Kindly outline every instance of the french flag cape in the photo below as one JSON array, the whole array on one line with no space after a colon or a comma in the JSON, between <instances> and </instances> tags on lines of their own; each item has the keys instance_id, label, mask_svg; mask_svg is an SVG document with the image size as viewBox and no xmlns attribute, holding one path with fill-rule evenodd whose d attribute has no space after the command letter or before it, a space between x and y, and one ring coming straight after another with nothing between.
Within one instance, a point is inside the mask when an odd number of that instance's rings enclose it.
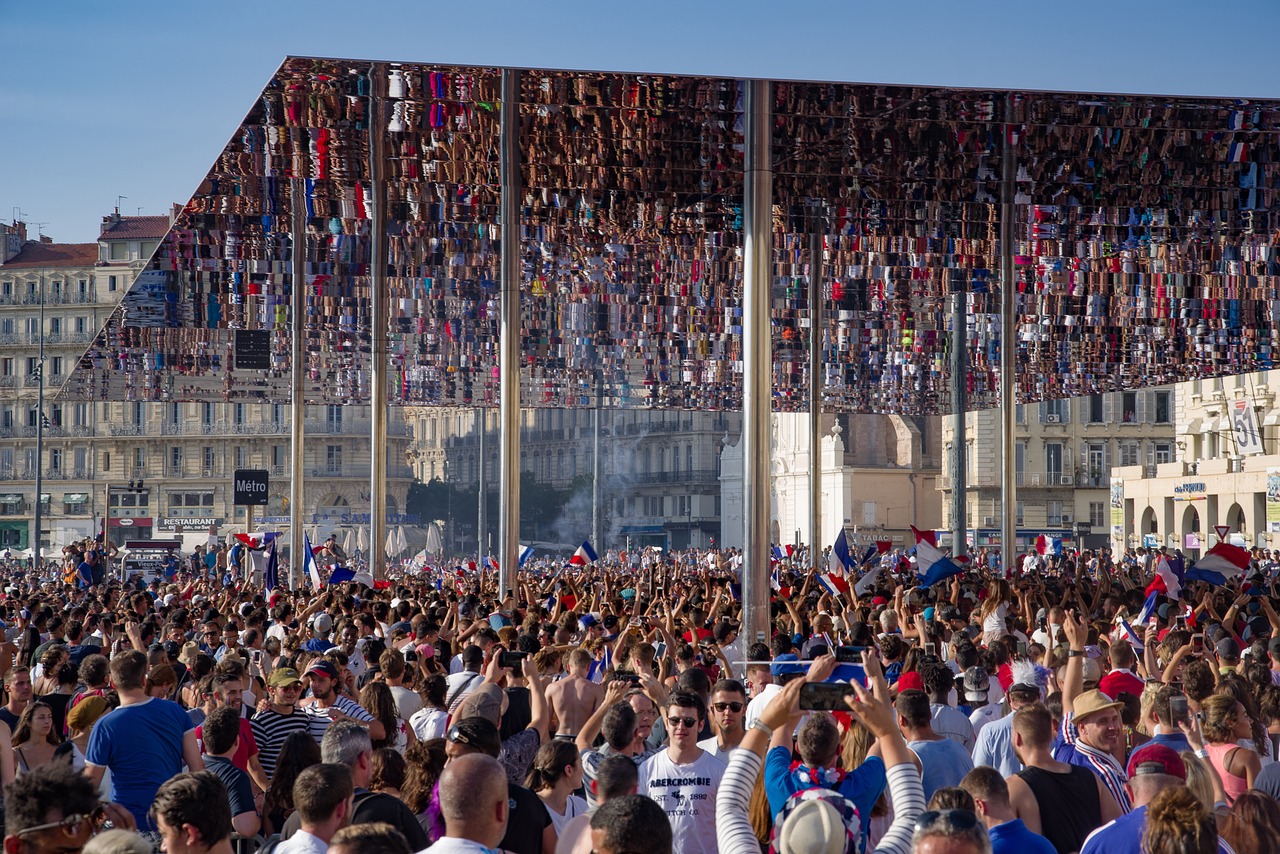
<instances>
[{"instance_id":1,"label":"french flag cape","mask_svg":"<svg viewBox=\"0 0 1280 854\"><path fill-rule=\"evenodd\" d=\"M941 553L936 544L936 533L932 531L921 531L912 526L912 531L916 541L917 570L920 576L919 586L926 588L941 581L961 573L963 569L959 564Z\"/></svg>"},{"instance_id":2,"label":"french flag cape","mask_svg":"<svg viewBox=\"0 0 1280 854\"><path fill-rule=\"evenodd\" d=\"M1156 574L1153 580L1147 587L1145 592L1149 595L1153 593L1162 593L1174 600L1179 599L1184 578L1186 574L1185 565L1182 555L1178 554L1172 557L1161 557L1156 566Z\"/></svg>"},{"instance_id":3,"label":"french flag cape","mask_svg":"<svg viewBox=\"0 0 1280 854\"><path fill-rule=\"evenodd\" d=\"M1197 580L1220 586L1241 575L1247 570L1250 564L1249 552L1245 549L1227 542L1220 542L1213 547L1185 573L1184 580Z\"/></svg>"}]
</instances>

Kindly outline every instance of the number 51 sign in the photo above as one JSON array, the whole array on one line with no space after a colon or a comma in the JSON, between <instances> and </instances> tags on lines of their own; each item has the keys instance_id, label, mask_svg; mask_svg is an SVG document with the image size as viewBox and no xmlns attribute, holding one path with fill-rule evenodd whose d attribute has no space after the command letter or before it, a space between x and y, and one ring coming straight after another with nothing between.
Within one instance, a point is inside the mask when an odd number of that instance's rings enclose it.
<instances>
[{"instance_id":1,"label":"number 51 sign","mask_svg":"<svg viewBox=\"0 0 1280 854\"><path fill-rule=\"evenodd\" d=\"M1247 400L1232 401L1231 420L1239 455L1255 455L1264 453L1264 448L1255 413Z\"/></svg>"}]
</instances>

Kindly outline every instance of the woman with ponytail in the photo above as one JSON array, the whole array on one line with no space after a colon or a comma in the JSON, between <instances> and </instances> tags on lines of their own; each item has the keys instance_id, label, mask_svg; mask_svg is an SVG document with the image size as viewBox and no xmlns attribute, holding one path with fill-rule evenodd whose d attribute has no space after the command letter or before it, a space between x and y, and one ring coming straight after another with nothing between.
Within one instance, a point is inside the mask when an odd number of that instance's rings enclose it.
<instances>
[{"instance_id":1,"label":"woman with ponytail","mask_svg":"<svg viewBox=\"0 0 1280 854\"><path fill-rule=\"evenodd\" d=\"M581 788L583 781L582 759L575 745L571 742L556 739L543 744L538 750L526 779L526 786L537 794L548 810L557 834L561 833L564 827L573 817L587 812L588 804L584 799L571 793Z\"/></svg>"},{"instance_id":2,"label":"woman with ponytail","mask_svg":"<svg viewBox=\"0 0 1280 854\"><path fill-rule=\"evenodd\" d=\"M1159 792L1148 806L1141 848L1142 854L1218 854L1218 833L1213 816L1190 791L1182 787L1173 787Z\"/></svg>"}]
</instances>

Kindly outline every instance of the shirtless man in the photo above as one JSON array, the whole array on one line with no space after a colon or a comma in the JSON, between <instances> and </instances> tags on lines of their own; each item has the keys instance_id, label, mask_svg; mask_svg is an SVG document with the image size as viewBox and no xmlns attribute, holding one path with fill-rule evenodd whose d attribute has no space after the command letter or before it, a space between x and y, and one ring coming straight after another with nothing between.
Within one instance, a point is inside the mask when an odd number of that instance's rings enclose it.
<instances>
[{"instance_id":1,"label":"shirtless man","mask_svg":"<svg viewBox=\"0 0 1280 854\"><path fill-rule=\"evenodd\" d=\"M592 662L591 654L580 647L569 655L567 676L549 686L546 693L559 726L555 737L574 740L583 726L601 704L604 696L604 688L586 678Z\"/></svg>"}]
</instances>

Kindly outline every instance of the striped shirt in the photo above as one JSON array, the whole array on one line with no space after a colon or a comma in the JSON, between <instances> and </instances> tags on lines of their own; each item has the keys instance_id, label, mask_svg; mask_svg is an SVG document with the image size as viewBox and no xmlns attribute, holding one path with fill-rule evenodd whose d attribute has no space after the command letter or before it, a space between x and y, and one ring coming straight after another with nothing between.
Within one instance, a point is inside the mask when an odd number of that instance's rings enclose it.
<instances>
[{"instance_id":1,"label":"striped shirt","mask_svg":"<svg viewBox=\"0 0 1280 854\"><path fill-rule=\"evenodd\" d=\"M337 695L331 705L327 707L321 707L317 702L301 707L301 711L307 716L310 722L309 731L319 744L332 721L330 715L330 710L335 709L353 719L363 722L371 722L375 719L371 714L348 697Z\"/></svg>"},{"instance_id":2,"label":"striped shirt","mask_svg":"<svg viewBox=\"0 0 1280 854\"><path fill-rule=\"evenodd\" d=\"M308 733L311 719L306 713L298 709L287 715L267 709L257 712L250 721L250 727L259 749L259 760L265 773L269 778L274 776L278 759L285 740L293 732Z\"/></svg>"},{"instance_id":3,"label":"striped shirt","mask_svg":"<svg viewBox=\"0 0 1280 854\"><path fill-rule=\"evenodd\" d=\"M1053 751L1054 758L1059 761L1087 768L1099 776L1124 813L1128 813L1132 809L1131 802L1126 791L1127 775L1124 769L1113 756L1089 745L1080 740L1078 729L1074 722L1074 713L1068 713L1063 719L1061 727L1061 742Z\"/></svg>"}]
</instances>

